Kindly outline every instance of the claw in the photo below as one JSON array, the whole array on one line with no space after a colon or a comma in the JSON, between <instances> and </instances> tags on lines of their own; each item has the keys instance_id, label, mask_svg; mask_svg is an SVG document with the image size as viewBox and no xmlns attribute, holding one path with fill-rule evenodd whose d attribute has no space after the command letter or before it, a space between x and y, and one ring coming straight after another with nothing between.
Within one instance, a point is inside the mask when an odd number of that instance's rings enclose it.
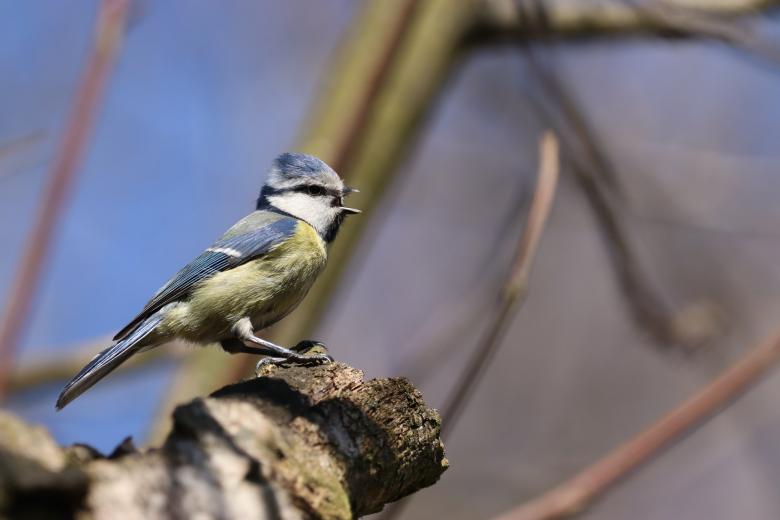
<instances>
[{"instance_id":1,"label":"claw","mask_svg":"<svg viewBox=\"0 0 780 520\"><path fill-rule=\"evenodd\" d=\"M312 350L327 351L327 348L325 344L319 341L313 340L302 340L297 344L289 349L295 352L303 354Z\"/></svg>"},{"instance_id":2,"label":"claw","mask_svg":"<svg viewBox=\"0 0 780 520\"><path fill-rule=\"evenodd\" d=\"M256 376L260 376L265 367L289 365L300 365L305 366L321 364L327 364L333 362L334 358L328 354L315 354L305 355L296 353L295 356L291 356L286 358L278 357L266 357L260 360L256 365L255 372Z\"/></svg>"},{"instance_id":3,"label":"claw","mask_svg":"<svg viewBox=\"0 0 780 520\"><path fill-rule=\"evenodd\" d=\"M258 361L255 368L255 376L260 377L262 372L265 367L276 366L282 363L285 359L284 358L266 357Z\"/></svg>"},{"instance_id":4,"label":"claw","mask_svg":"<svg viewBox=\"0 0 780 520\"><path fill-rule=\"evenodd\" d=\"M315 354L305 355L299 354L294 357L290 357L283 360L284 363L289 364L311 365L314 364L326 364L334 361L333 357L328 354Z\"/></svg>"}]
</instances>

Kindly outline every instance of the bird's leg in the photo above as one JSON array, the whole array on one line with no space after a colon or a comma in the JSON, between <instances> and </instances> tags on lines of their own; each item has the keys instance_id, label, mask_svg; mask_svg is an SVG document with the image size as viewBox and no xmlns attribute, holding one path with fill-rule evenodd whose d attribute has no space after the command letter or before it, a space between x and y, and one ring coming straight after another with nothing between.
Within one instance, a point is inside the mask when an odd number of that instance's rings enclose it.
<instances>
[{"instance_id":1,"label":"bird's leg","mask_svg":"<svg viewBox=\"0 0 780 520\"><path fill-rule=\"evenodd\" d=\"M298 364L310 364L327 363L333 361L332 357L326 354L317 354L305 355L275 344L269 341L255 336L251 322L248 318L243 318L234 325L233 330L241 344L240 346L230 343L230 347L236 349L232 352L238 352L259 355L270 356L270 358L261 360L258 364L258 368L263 364L273 363ZM299 350L305 342L301 342L293 348ZM225 344L223 341L223 349Z\"/></svg>"}]
</instances>

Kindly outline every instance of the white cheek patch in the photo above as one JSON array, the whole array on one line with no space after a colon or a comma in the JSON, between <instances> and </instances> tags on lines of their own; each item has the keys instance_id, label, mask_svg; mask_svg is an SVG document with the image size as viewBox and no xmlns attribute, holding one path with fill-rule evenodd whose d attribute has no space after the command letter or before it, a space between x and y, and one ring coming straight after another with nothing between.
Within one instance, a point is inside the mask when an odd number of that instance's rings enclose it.
<instances>
[{"instance_id":1,"label":"white cheek patch","mask_svg":"<svg viewBox=\"0 0 780 520\"><path fill-rule=\"evenodd\" d=\"M332 206L330 199L323 197L313 197L309 195L300 193L288 193L281 195L277 195L268 197L269 202L274 206L308 223L312 226L322 235L326 233L328 228L339 213L339 209Z\"/></svg>"},{"instance_id":2,"label":"white cheek patch","mask_svg":"<svg viewBox=\"0 0 780 520\"><path fill-rule=\"evenodd\" d=\"M217 247L215 248L210 248L206 249L206 251L225 254L229 256L238 258L242 256L241 252L235 249L226 247Z\"/></svg>"}]
</instances>

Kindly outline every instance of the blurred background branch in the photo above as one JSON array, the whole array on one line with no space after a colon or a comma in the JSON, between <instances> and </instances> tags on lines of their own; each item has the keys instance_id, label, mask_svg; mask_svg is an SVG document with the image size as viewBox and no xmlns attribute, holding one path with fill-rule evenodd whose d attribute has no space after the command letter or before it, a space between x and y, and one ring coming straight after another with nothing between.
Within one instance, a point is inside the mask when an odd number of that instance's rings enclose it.
<instances>
[{"instance_id":1,"label":"blurred background branch","mask_svg":"<svg viewBox=\"0 0 780 520\"><path fill-rule=\"evenodd\" d=\"M641 33L701 37L716 37L732 44L744 42L745 35L740 28L734 28L733 22L739 18L776 9L780 3L776 0L611 0L589 1L565 0L484 0L480 14L480 34L489 39L505 36L524 39L544 37L568 38L592 36L596 37L634 35Z\"/></svg>"},{"instance_id":2,"label":"blurred background branch","mask_svg":"<svg viewBox=\"0 0 780 520\"><path fill-rule=\"evenodd\" d=\"M722 411L780 361L780 333L760 344L694 395L679 405L653 425L561 485L501 516L495 520L551 520L569 517L583 512L589 505L639 466L648 462L671 444L698 427L703 426L703 421Z\"/></svg>"},{"instance_id":3,"label":"blurred background branch","mask_svg":"<svg viewBox=\"0 0 780 520\"><path fill-rule=\"evenodd\" d=\"M521 234L515 256L504 284L501 289L488 331L468 361L465 370L455 381L451 393L442 410L443 434L444 439L454 429L463 409L503 339L511 319L519 306L523 303L527 295L531 270L542 234L551 211L559 176L559 149L558 140L552 132L546 132L539 141L539 163L536 187L528 212L527 220Z\"/></svg>"},{"instance_id":4,"label":"blurred background branch","mask_svg":"<svg viewBox=\"0 0 780 520\"><path fill-rule=\"evenodd\" d=\"M642 259L648 257L638 252L635 234L624 216L628 202L618 182L619 176L596 132L589 125L574 96L553 70L542 62L533 48L528 48L524 54L530 68L539 84L539 97L534 105L545 123L554 124L562 137L563 147L571 169L598 222L598 228L604 239L616 277L634 321L658 346L666 348L677 347L685 351L691 351L713 341L724 331L720 313L696 312L710 307L700 302L692 302L678 306L678 312L659 289L655 286L646 272ZM687 324L693 317L698 317L696 324Z\"/></svg>"},{"instance_id":5,"label":"blurred background branch","mask_svg":"<svg viewBox=\"0 0 780 520\"><path fill-rule=\"evenodd\" d=\"M90 56L74 99L70 119L65 127L59 150L51 169L48 182L38 206L38 211L27 243L20 259L18 271L13 280L13 284L6 299L5 309L0 320L0 399L6 393L14 360L14 355L28 319L34 297L39 286L44 264L50 253L58 219L64 207L72 186L110 71L121 42L129 0L103 0L100 5L95 31L94 47Z\"/></svg>"},{"instance_id":6,"label":"blurred background branch","mask_svg":"<svg viewBox=\"0 0 780 520\"><path fill-rule=\"evenodd\" d=\"M7 167L4 162L15 155L30 149L34 145L40 142L46 134L43 130L38 130L18 136L0 144L0 182L21 170Z\"/></svg>"},{"instance_id":7,"label":"blurred background branch","mask_svg":"<svg viewBox=\"0 0 780 520\"><path fill-rule=\"evenodd\" d=\"M113 334L61 349L68 353L64 355L46 356L38 355L30 359L18 362L10 376L8 387L9 393L27 391L39 385L68 380L81 370L94 356L112 342ZM122 366L130 370L145 367L163 360L179 360L185 357L186 352L182 345L172 344L164 348L151 350L140 355L134 356ZM40 349L50 351L52 349Z\"/></svg>"},{"instance_id":8,"label":"blurred background branch","mask_svg":"<svg viewBox=\"0 0 780 520\"><path fill-rule=\"evenodd\" d=\"M442 420L442 438L446 440L452 433L457 425L464 408L475 391L490 362L501 345L511 320L527 295L531 271L539 243L552 207L559 176L559 149L558 140L552 132L545 132L539 142L539 163L535 191L529 207L527 218L519 239L517 249L510 269L495 301L495 306L490 310L491 320L486 333L470 356L461 374L455 378L441 412ZM407 498L388 507L381 518L387 520L398 517L411 499Z\"/></svg>"}]
</instances>

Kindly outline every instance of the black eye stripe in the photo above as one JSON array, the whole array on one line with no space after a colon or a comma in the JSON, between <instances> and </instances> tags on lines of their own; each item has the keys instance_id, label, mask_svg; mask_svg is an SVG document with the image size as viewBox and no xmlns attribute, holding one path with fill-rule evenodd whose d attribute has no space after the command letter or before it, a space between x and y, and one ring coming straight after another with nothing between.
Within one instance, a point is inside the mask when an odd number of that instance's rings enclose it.
<instances>
[{"instance_id":1,"label":"black eye stripe","mask_svg":"<svg viewBox=\"0 0 780 520\"><path fill-rule=\"evenodd\" d=\"M305 193L314 196L321 196L325 195L333 197L341 197L341 192L337 190L329 189L319 185L302 185L289 188L278 191L281 192L296 192Z\"/></svg>"},{"instance_id":2,"label":"black eye stripe","mask_svg":"<svg viewBox=\"0 0 780 520\"><path fill-rule=\"evenodd\" d=\"M314 196L328 196L336 198L344 197L341 191L324 187L324 186L312 184L303 184L295 186L279 189L275 189L268 186L263 187L262 194L265 196L270 196L288 193L303 193Z\"/></svg>"}]
</instances>

